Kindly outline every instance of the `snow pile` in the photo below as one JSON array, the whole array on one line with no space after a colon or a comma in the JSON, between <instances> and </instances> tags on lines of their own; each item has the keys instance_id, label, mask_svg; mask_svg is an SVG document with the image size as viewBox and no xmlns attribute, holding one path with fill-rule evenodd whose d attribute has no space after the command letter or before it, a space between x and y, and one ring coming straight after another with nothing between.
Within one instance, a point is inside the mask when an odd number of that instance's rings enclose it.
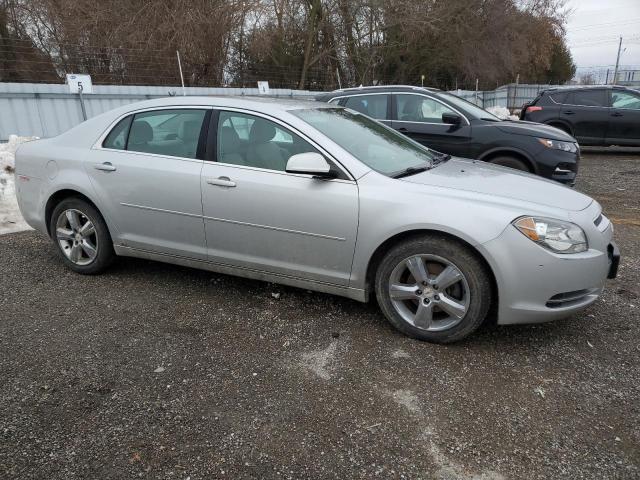
<instances>
[{"instance_id":1,"label":"snow pile","mask_svg":"<svg viewBox=\"0 0 640 480\"><path fill-rule=\"evenodd\" d=\"M506 120L519 120L518 116L510 114L510 111L506 107L498 106L489 107L484 109L501 119Z\"/></svg>"},{"instance_id":2,"label":"snow pile","mask_svg":"<svg viewBox=\"0 0 640 480\"><path fill-rule=\"evenodd\" d=\"M15 135L11 135L8 143L0 143L0 234L15 232L30 229L22 217L18 207L15 191L15 181L13 171L15 164L15 152L19 144L36 139L38 137L19 137Z\"/></svg>"}]
</instances>

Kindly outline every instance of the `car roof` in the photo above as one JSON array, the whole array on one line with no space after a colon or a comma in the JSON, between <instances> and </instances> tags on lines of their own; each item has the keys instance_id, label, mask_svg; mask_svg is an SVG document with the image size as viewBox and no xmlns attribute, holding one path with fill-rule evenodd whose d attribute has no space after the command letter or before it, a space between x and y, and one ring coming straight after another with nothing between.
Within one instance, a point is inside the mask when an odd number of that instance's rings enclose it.
<instances>
[{"instance_id":1,"label":"car roof","mask_svg":"<svg viewBox=\"0 0 640 480\"><path fill-rule=\"evenodd\" d=\"M626 86L618 85L567 85L565 86L551 87L541 91L540 93L549 93L558 92L587 90L600 89L608 89L631 90L635 90Z\"/></svg>"},{"instance_id":2,"label":"car roof","mask_svg":"<svg viewBox=\"0 0 640 480\"><path fill-rule=\"evenodd\" d=\"M321 94L322 97L334 97L357 93L382 93L403 92L412 91L435 92L442 91L432 87L423 87L407 85L379 85L377 86L364 86L339 89L329 92Z\"/></svg>"},{"instance_id":3,"label":"car roof","mask_svg":"<svg viewBox=\"0 0 640 480\"><path fill-rule=\"evenodd\" d=\"M243 96L169 96L135 103L126 105L136 110L158 107L185 106L201 106L232 107L241 108L275 114L279 112L300 109L336 108L336 105L329 105L315 102L313 98L305 99L297 99L273 97Z\"/></svg>"}]
</instances>

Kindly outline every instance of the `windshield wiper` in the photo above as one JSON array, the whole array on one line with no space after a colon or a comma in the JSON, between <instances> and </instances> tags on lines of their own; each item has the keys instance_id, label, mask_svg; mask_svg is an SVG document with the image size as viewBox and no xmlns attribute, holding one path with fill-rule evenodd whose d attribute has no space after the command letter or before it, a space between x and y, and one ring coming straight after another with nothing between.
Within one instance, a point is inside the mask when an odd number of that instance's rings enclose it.
<instances>
[{"instance_id":1,"label":"windshield wiper","mask_svg":"<svg viewBox=\"0 0 640 480\"><path fill-rule=\"evenodd\" d=\"M392 178L396 179L412 175L418 173L423 172L429 169L431 165L422 165L424 166L413 167L409 167L402 171L392 176Z\"/></svg>"},{"instance_id":2,"label":"windshield wiper","mask_svg":"<svg viewBox=\"0 0 640 480\"><path fill-rule=\"evenodd\" d=\"M436 157L434 163L433 161L433 166L435 166L445 162L451 159L452 157L451 155L438 152L433 152L435 156Z\"/></svg>"}]
</instances>

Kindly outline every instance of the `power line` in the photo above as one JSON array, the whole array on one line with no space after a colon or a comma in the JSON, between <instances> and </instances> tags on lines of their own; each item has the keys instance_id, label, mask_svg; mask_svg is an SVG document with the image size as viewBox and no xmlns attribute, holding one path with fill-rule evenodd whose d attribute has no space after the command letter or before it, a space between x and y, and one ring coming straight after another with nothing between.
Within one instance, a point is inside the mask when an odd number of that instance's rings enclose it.
<instances>
[{"instance_id":1,"label":"power line","mask_svg":"<svg viewBox=\"0 0 640 480\"><path fill-rule=\"evenodd\" d=\"M594 29L601 28L606 28L623 26L636 24L637 22L640 26L640 17L630 19L626 19L621 21L609 22L587 25L582 25L575 28L567 29L567 33Z\"/></svg>"}]
</instances>

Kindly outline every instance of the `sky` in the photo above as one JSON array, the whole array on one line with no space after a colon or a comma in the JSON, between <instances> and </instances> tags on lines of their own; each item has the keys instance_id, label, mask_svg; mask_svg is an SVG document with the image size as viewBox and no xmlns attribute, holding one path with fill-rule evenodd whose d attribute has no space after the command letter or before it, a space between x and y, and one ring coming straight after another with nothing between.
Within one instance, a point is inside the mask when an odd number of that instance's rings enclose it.
<instances>
[{"instance_id":1,"label":"sky","mask_svg":"<svg viewBox=\"0 0 640 480\"><path fill-rule=\"evenodd\" d=\"M568 0L566 6L569 11L566 25L566 38L574 60L578 68L577 75L589 71L602 72L609 68L613 71L615 65L618 46L619 36L623 35L623 42L622 49L627 48L621 55L620 63L623 68L640 68L640 0Z\"/></svg>"}]
</instances>

